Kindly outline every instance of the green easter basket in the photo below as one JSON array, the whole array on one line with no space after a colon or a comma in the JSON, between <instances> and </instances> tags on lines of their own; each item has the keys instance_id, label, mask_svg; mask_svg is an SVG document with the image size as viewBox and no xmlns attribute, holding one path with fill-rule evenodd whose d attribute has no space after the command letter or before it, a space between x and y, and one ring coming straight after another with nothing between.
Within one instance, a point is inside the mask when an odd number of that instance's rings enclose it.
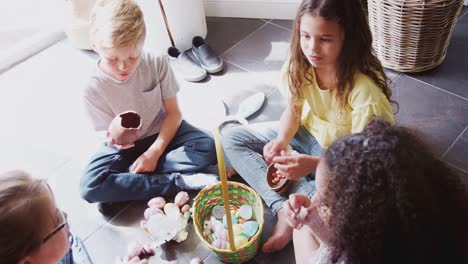
<instances>
[{"instance_id":1,"label":"green easter basket","mask_svg":"<svg viewBox=\"0 0 468 264\"><path fill-rule=\"evenodd\" d=\"M263 210L263 204L259 195L251 188L243 184L235 182L227 181L226 171L224 161L224 157L220 141L219 129L214 131L219 170L221 182L207 187L200 191L194 200L193 209L194 207L193 219L196 232L201 241L207 246L220 261L228 263L241 263L246 262L252 258L256 253L259 247L264 225ZM256 220L259 226L257 233L253 236L247 244L239 248L235 248L230 210L230 206L240 206L245 204L251 206ZM219 249L211 245L203 236L203 223L211 214L212 208L217 205L224 206L227 220L228 234L229 242L231 249Z\"/></svg>"}]
</instances>

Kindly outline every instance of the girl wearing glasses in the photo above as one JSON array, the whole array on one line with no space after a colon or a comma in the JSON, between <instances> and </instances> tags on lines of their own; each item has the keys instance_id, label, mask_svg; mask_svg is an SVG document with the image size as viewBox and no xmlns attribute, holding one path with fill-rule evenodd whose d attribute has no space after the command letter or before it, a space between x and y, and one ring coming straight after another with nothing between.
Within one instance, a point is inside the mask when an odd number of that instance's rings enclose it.
<instances>
[{"instance_id":1,"label":"girl wearing glasses","mask_svg":"<svg viewBox=\"0 0 468 264\"><path fill-rule=\"evenodd\" d=\"M340 263L468 263L468 201L466 190L458 177L441 161L433 156L426 146L419 141L418 137L406 129L392 126L385 122L376 120L371 122L362 133L347 136L333 143L322 156L316 172L316 192L310 200L304 195L294 194L282 205L288 212L288 224L294 228L293 237L296 259L296 263L313 263L317 264Z\"/></svg>"},{"instance_id":2,"label":"girl wearing glasses","mask_svg":"<svg viewBox=\"0 0 468 264\"><path fill-rule=\"evenodd\" d=\"M14 264L19 263L57 263L66 255L70 248L70 233L68 228L66 216L62 211L58 210L52 193L49 187L45 181L40 179L34 179L24 172L20 171L14 171L0 175L0 258L2 263Z\"/></svg>"},{"instance_id":3,"label":"girl wearing glasses","mask_svg":"<svg viewBox=\"0 0 468 264\"><path fill-rule=\"evenodd\" d=\"M74 263L87 264L92 264L80 240L70 234L66 214L58 209L51 189L45 180L33 178L24 171L11 171L4 173L0 173L0 263L5 264L70 264ZM118 264L148 264L147 259L141 260L137 257L131 259L127 258L115 260Z\"/></svg>"}]
</instances>

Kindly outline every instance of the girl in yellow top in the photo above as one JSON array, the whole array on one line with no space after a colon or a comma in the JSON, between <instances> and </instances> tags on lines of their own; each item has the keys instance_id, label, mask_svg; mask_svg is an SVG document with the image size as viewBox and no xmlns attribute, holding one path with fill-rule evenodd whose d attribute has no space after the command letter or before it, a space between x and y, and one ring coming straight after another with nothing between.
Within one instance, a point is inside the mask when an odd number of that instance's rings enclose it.
<instances>
[{"instance_id":1,"label":"girl in yellow top","mask_svg":"<svg viewBox=\"0 0 468 264\"><path fill-rule=\"evenodd\" d=\"M281 116L277 129L261 127L235 127L223 133L223 145L226 155L233 167L262 197L266 203L278 217L278 222L273 234L263 247L263 252L272 252L282 249L292 238L293 231L286 223L287 216L282 206L286 198L269 189L264 176L268 164L273 163L280 173L295 181L290 193L301 193L311 196L315 188L307 181L308 175L315 172L318 162L321 149L329 146L334 140L351 133L360 132L373 117L379 117L393 124L394 118L390 102L391 92L388 86L388 80L379 61L372 53L372 36L360 0L304 0L301 4L295 20L290 49L290 58L283 68L281 75L281 90L288 99L289 104ZM291 146L296 152L289 151Z\"/></svg>"}]
</instances>

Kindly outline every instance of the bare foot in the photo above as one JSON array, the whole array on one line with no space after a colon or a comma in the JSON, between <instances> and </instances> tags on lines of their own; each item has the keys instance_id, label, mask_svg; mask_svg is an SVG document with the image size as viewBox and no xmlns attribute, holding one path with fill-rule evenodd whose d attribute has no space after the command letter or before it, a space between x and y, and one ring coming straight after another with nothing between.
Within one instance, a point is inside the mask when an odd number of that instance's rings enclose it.
<instances>
[{"instance_id":1,"label":"bare foot","mask_svg":"<svg viewBox=\"0 0 468 264\"><path fill-rule=\"evenodd\" d=\"M230 178L233 176L238 174L236 170L232 167L230 167L227 172L227 177Z\"/></svg>"},{"instance_id":2,"label":"bare foot","mask_svg":"<svg viewBox=\"0 0 468 264\"><path fill-rule=\"evenodd\" d=\"M269 253L281 250L292 240L293 229L286 223L287 216L283 208L278 211L277 215L278 217L278 221L276 226L272 235L268 240L262 247L262 252Z\"/></svg>"}]
</instances>

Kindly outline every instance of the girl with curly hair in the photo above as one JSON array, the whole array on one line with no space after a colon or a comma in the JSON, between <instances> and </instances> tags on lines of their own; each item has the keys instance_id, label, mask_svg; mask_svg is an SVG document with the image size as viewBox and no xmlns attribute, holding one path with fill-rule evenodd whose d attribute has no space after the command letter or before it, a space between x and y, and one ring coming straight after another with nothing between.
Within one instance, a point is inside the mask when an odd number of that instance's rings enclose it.
<instances>
[{"instance_id":1,"label":"girl with curly hair","mask_svg":"<svg viewBox=\"0 0 468 264\"><path fill-rule=\"evenodd\" d=\"M390 263L468 263L468 199L466 191L460 179L441 161L433 156L425 145L408 129L392 126L381 120L374 120L366 127L363 132L344 137L331 145L323 154L317 169L316 178L316 192L310 200L305 195L293 194L284 204L288 214L288 222L294 229L293 238L297 263Z\"/></svg>"},{"instance_id":2,"label":"girl with curly hair","mask_svg":"<svg viewBox=\"0 0 468 264\"><path fill-rule=\"evenodd\" d=\"M280 90L288 100L288 104L278 123L235 127L223 132L223 146L227 157L232 166L246 182L256 190L278 218L278 222L273 234L263 247L263 251L272 252L282 249L292 238L292 229L286 224L284 211L281 210L282 204L287 198L269 189L266 181L262 179L268 165L273 162L278 170L289 179L296 181L290 193L314 194L314 187L307 180L316 169L322 147L326 148L335 140L343 136L361 131L374 116L380 117L393 124L394 120L391 104L391 91L388 85L388 80L379 61L374 55L372 49L372 36L360 0L304 0L301 4L294 23L289 58L282 68ZM300 155L290 155L287 150L292 147Z\"/></svg>"}]
</instances>

